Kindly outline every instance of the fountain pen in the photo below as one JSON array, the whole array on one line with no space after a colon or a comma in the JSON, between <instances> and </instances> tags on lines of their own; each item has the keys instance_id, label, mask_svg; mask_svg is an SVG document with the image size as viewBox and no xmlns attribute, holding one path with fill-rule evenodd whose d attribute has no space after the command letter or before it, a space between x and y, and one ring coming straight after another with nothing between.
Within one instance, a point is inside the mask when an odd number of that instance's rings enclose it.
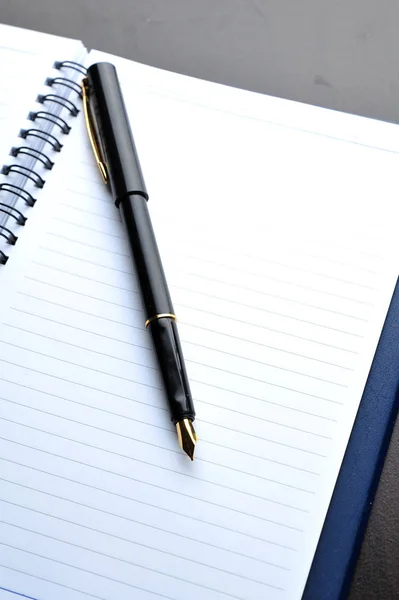
<instances>
[{"instance_id":1,"label":"fountain pen","mask_svg":"<svg viewBox=\"0 0 399 600\"><path fill-rule=\"evenodd\" d=\"M187 375L174 311L152 225L148 208L148 195L115 67L109 63L96 63L89 67L82 83L85 117L89 137L102 178L110 189L116 206L119 210L129 243L137 274L145 311L145 326L150 331L166 394L172 421L176 427L179 444L192 461L197 440L193 424L195 417L194 405Z\"/></svg>"}]
</instances>

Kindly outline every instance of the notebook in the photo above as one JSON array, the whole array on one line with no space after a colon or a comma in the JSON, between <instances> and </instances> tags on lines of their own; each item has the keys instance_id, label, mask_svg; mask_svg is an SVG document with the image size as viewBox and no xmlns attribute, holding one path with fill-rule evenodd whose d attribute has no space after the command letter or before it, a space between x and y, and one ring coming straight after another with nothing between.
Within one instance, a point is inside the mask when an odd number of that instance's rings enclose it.
<instances>
[{"instance_id":1,"label":"notebook","mask_svg":"<svg viewBox=\"0 0 399 600\"><path fill-rule=\"evenodd\" d=\"M398 142L396 126L239 90L163 71L96 51L87 52L80 42L0 25L0 147L3 165L0 186L1 265L0 270L0 597L40 600L157 600L301 600L397 278L394 236ZM96 167L85 128L79 89L84 67L96 61L113 61L118 71L150 198L149 208L175 306L197 413L198 446L193 464L180 450L168 414L151 343L146 331L136 277L117 211Z\"/></svg>"}]
</instances>

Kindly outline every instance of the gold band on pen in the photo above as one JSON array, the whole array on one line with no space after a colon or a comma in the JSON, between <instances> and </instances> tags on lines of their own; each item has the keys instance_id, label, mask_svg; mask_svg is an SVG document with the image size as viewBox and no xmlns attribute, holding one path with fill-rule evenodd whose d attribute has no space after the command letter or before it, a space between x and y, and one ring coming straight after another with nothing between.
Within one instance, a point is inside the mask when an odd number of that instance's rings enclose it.
<instances>
[{"instance_id":1,"label":"gold band on pen","mask_svg":"<svg viewBox=\"0 0 399 600\"><path fill-rule=\"evenodd\" d=\"M108 183L108 175L106 167L105 162L102 157L99 145L90 116L89 105L88 82L88 78L86 77L82 80L83 104L85 120L89 138L99 170L104 181L104 183Z\"/></svg>"},{"instance_id":2,"label":"gold band on pen","mask_svg":"<svg viewBox=\"0 0 399 600\"><path fill-rule=\"evenodd\" d=\"M150 323L156 320L164 318L170 318L174 320L176 322L177 320L176 315L175 315L171 313L162 313L153 316L146 320L145 325L146 329Z\"/></svg>"}]
</instances>

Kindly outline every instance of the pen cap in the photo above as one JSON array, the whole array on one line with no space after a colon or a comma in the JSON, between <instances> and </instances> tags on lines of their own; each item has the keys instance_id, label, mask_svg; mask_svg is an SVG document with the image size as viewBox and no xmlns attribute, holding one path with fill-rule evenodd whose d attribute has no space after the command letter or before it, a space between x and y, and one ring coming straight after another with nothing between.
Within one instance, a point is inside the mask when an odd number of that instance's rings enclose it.
<instances>
[{"instance_id":1,"label":"pen cap","mask_svg":"<svg viewBox=\"0 0 399 600\"><path fill-rule=\"evenodd\" d=\"M121 199L127 195L137 194L143 196L148 200L148 196L128 118L116 70L112 63L95 63L88 68L87 76L89 107L93 124L97 133L98 142L103 156L111 188L116 205L119 206Z\"/></svg>"}]
</instances>

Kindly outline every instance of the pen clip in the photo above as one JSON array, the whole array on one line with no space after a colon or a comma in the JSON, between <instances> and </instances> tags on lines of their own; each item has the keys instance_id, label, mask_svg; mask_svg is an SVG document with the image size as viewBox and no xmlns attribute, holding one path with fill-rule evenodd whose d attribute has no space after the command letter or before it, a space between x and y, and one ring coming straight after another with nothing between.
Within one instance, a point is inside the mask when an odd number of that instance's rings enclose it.
<instances>
[{"instance_id":1,"label":"pen clip","mask_svg":"<svg viewBox=\"0 0 399 600\"><path fill-rule=\"evenodd\" d=\"M108 175L105 162L102 156L100 149L100 145L98 141L98 138L95 132L95 129L92 123L90 115L89 103L88 80L86 76L82 81L83 102L86 125L91 145L94 153L95 159L99 168L101 175L103 179L106 184L108 183Z\"/></svg>"}]
</instances>

